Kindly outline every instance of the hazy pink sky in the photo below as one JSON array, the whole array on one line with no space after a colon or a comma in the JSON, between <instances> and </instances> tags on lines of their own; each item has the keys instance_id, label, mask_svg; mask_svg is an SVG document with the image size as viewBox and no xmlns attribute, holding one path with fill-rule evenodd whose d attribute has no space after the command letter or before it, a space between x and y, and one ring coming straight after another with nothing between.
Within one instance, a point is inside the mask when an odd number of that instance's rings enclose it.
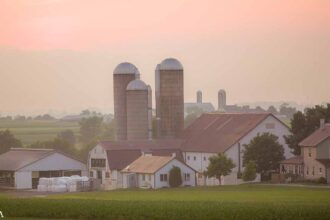
<instances>
[{"instance_id":1,"label":"hazy pink sky","mask_svg":"<svg viewBox=\"0 0 330 220\"><path fill-rule=\"evenodd\" d=\"M76 110L87 107L96 107L108 110L112 108L112 79L111 73L116 64L122 61L131 61L140 69L143 79L154 87L154 69L157 63L166 57L173 56L181 60L185 68L185 100L194 100L196 90L200 89L204 91L204 98L215 103L217 90L224 87L229 94L229 103L241 102L291 100L303 103L318 103L330 100L330 1L326 0L177 0L123 0L119 1L103 0L0 0L0 76L8 82L0 87L0 100L2 100L2 112L31 112L52 109L60 111L65 110Z\"/></svg>"}]
</instances>

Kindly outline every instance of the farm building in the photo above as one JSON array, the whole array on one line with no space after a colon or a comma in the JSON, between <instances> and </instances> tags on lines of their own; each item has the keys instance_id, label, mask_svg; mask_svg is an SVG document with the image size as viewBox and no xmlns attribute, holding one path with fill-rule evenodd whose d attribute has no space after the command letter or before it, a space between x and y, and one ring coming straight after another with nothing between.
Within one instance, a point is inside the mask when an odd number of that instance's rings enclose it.
<instances>
[{"instance_id":1,"label":"farm building","mask_svg":"<svg viewBox=\"0 0 330 220\"><path fill-rule=\"evenodd\" d=\"M123 188L130 188L134 187L145 188L153 188L155 189L165 187L170 187L169 182L169 174L170 170L174 167L178 167L180 169L182 178L182 186L196 186L196 171L194 170L183 162L175 158L175 156L154 156L146 154L147 155L143 155L134 161L121 171L123 174Z\"/></svg>"},{"instance_id":2,"label":"farm building","mask_svg":"<svg viewBox=\"0 0 330 220\"><path fill-rule=\"evenodd\" d=\"M155 156L175 156L176 159L182 162L184 161L182 153L178 148L182 142L178 140L137 140L135 141L102 141L89 152L88 165L89 173L89 177L99 180L102 189L107 190L119 188L123 188L123 177L121 171L134 161L144 154L149 154Z\"/></svg>"},{"instance_id":3,"label":"farm building","mask_svg":"<svg viewBox=\"0 0 330 220\"><path fill-rule=\"evenodd\" d=\"M282 122L270 113L208 113L202 115L189 126L183 132L181 149L186 163L198 172L198 176L197 180L199 185L214 185L219 184L217 179L213 178L204 178L203 173L208 167L210 157L219 153L223 153L233 160L236 166L230 175L226 176L221 180L221 184L238 184L242 183L242 179L240 179L238 174L242 172L244 168L243 163L243 155L244 145L250 143L251 140L259 134L266 133L270 133L276 135L280 144L284 147L284 155L286 159L292 156L292 155L284 139L284 136L290 134L288 127Z\"/></svg>"},{"instance_id":4,"label":"farm building","mask_svg":"<svg viewBox=\"0 0 330 220\"><path fill-rule=\"evenodd\" d=\"M37 188L39 178L44 177L56 177L76 175L87 175L87 168L85 164L67 155L52 149L38 149L16 148L12 148L7 152L0 155L0 186L21 189L28 189Z\"/></svg>"}]
</instances>

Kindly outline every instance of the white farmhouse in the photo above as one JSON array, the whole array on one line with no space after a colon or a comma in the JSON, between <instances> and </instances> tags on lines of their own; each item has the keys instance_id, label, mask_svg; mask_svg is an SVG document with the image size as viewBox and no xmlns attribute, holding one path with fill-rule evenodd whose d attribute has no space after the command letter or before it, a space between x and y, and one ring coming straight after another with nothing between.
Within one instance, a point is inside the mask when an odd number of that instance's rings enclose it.
<instances>
[{"instance_id":1,"label":"white farmhouse","mask_svg":"<svg viewBox=\"0 0 330 220\"><path fill-rule=\"evenodd\" d=\"M169 182L169 174L170 170L174 167L178 167L181 171L182 181L182 186L196 186L196 173L193 169L177 159L173 155L172 157L166 156L154 156L146 154L140 157L122 170L123 176L123 188L139 187L142 188L151 188L155 189L165 187L170 187Z\"/></svg>"},{"instance_id":2,"label":"white farmhouse","mask_svg":"<svg viewBox=\"0 0 330 220\"><path fill-rule=\"evenodd\" d=\"M100 183L100 188L104 190L109 190L123 187L123 176L121 171L134 161L144 154L149 154L155 156L175 156L176 159L183 162L184 160L181 152L178 148L182 141L172 140L140 140L138 141L103 141L99 143L89 152L88 161L89 176ZM171 146L177 148L168 148Z\"/></svg>"},{"instance_id":3,"label":"white farmhouse","mask_svg":"<svg viewBox=\"0 0 330 220\"><path fill-rule=\"evenodd\" d=\"M183 141L181 147L186 164L195 169L198 173L197 181L199 185L212 185L219 184L215 178L210 178L204 179L202 174L206 170L209 163L209 157L210 157L219 153L223 153L233 160L236 166L231 174L223 178L222 179L221 184L239 184L243 181L239 178L238 174L243 171L243 155L244 145L250 143L251 140L259 134L265 133L267 132L276 135L280 144L284 147L285 154L285 158L291 157L292 155L285 141L284 136L290 134L289 129L285 124L270 113L208 113L201 116L183 131Z\"/></svg>"},{"instance_id":4,"label":"white farmhouse","mask_svg":"<svg viewBox=\"0 0 330 220\"><path fill-rule=\"evenodd\" d=\"M40 149L18 148L12 148L7 152L0 155L0 186L18 189L28 189L37 188L40 177L56 177L78 175L87 176L87 168L85 164L65 154L52 149Z\"/></svg>"}]
</instances>

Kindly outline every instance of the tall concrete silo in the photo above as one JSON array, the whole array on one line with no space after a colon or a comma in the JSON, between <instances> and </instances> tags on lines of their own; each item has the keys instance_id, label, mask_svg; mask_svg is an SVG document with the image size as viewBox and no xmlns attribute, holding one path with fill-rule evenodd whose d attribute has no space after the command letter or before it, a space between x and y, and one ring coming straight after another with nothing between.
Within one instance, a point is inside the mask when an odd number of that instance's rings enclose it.
<instances>
[{"instance_id":1,"label":"tall concrete silo","mask_svg":"<svg viewBox=\"0 0 330 220\"><path fill-rule=\"evenodd\" d=\"M127 86L131 81L136 79L139 75L138 69L132 64L127 62L118 64L113 73L114 101L114 116L116 132L115 133L115 140L127 140L127 115L126 90Z\"/></svg>"},{"instance_id":2,"label":"tall concrete silo","mask_svg":"<svg viewBox=\"0 0 330 220\"><path fill-rule=\"evenodd\" d=\"M200 91L197 91L197 95L196 93L197 97L197 103L200 104L202 103L202 91L198 90Z\"/></svg>"},{"instance_id":3,"label":"tall concrete silo","mask_svg":"<svg viewBox=\"0 0 330 220\"><path fill-rule=\"evenodd\" d=\"M147 85L142 81L137 79L132 81L128 84L126 92L127 97L127 140L140 140L142 139L147 140L149 137L149 125L150 127L149 118L149 90Z\"/></svg>"},{"instance_id":4,"label":"tall concrete silo","mask_svg":"<svg viewBox=\"0 0 330 220\"><path fill-rule=\"evenodd\" d=\"M225 108L227 104L226 103L226 94L225 90L221 90L223 89L219 90L218 95L218 111L223 111L221 112L225 111Z\"/></svg>"},{"instance_id":5,"label":"tall concrete silo","mask_svg":"<svg viewBox=\"0 0 330 220\"><path fill-rule=\"evenodd\" d=\"M180 136L182 131L184 127L184 80L183 67L181 63L177 60L173 58L169 58L164 60L157 66L156 71L156 114L157 120L159 124L158 129L159 129L158 134L160 138L176 138Z\"/></svg>"}]
</instances>

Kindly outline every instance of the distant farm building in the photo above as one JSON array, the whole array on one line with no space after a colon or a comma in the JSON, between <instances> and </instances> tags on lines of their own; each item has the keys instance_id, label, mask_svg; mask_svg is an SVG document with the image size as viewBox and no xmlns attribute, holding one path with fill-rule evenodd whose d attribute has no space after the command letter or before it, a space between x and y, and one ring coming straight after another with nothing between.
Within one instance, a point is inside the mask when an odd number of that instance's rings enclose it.
<instances>
[{"instance_id":1,"label":"distant farm building","mask_svg":"<svg viewBox=\"0 0 330 220\"><path fill-rule=\"evenodd\" d=\"M19 189L28 189L37 188L40 177L56 177L78 175L87 175L87 168L85 164L67 155L51 149L35 149L17 148L13 148L5 153L0 155L0 186L5 187Z\"/></svg>"}]
</instances>

